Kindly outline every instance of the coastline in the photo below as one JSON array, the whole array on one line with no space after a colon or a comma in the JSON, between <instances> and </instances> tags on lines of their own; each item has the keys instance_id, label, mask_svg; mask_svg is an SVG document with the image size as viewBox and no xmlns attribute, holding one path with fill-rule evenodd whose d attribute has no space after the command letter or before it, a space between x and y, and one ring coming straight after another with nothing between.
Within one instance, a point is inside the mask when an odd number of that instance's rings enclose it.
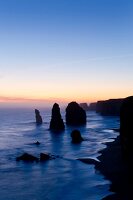
<instances>
[{"instance_id":1,"label":"coastline","mask_svg":"<svg viewBox=\"0 0 133 200\"><path fill-rule=\"evenodd\" d=\"M98 158L98 160L101 162L96 162L95 165L96 172L97 171L104 175L105 179L109 180L111 182L110 189L111 192L114 192L114 194L108 196L102 199L105 200L132 200L133 198L133 175L132 166L131 162L130 165L125 161L122 158L121 148L120 141L120 136L119 136L112 142L106 143L107 147L99 152L101 154Z\"/></svg>"}]
</instances>

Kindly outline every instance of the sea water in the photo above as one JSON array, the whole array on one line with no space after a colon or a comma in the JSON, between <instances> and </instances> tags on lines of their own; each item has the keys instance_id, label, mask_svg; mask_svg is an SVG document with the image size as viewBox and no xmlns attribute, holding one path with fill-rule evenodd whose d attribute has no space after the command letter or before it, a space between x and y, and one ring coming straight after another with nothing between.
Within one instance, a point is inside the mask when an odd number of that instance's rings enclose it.
<instances>
[{"instance_id":1,"label":"sea water","mask_svg":"<svg viewBox=\"0 0 133 200\"><path fill-rule=\"evenodd\" d=\"M61 133L53 133L49 131L49 124L51 116L51 112L50 109L39 109L43 118L43 124L40 126L36 126L35 121L34 110L29 108L25 109L16 109L0 109L0 200L61 200L59 199L68 200L99 200L110 194L109 189L110 182L104 178L104 177L100 172L96 171L94 165L85 164L78 160L78 158L90 158L97 159L99 154L98 151L106 147L104 143L111 141L117 137L117 133L111 129L119 128L119 119L116 117L103 117L93 112L87 112L87 122L86 126L80 127L66 127L65 131ZM58 157L58 158L41 163L32 163L16 162L16 157L21 155L25 152L29 153L38 157L40 153L49 153ZM81 132L82 135L85 140L80 144L72 144L70 133L74 128L78 128ZM65 112L62 110L62 115L65 122ZM41 144L37 146L34 143L38 140Z\"/></svg>"}]
</instances>

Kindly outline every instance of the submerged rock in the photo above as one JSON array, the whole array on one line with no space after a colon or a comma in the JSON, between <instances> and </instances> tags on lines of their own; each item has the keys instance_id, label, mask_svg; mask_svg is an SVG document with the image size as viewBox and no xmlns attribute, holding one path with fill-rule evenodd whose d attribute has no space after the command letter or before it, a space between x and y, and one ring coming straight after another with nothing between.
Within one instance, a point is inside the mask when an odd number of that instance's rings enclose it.
<instances>
[{"instance_id":1,"label":"submerged rock","mask_svg":"<svg viewBox=\"0 0 133 200\"><path fill-rule=\"evenodd\" d=\"M66 124L69 125L82 125L86 124L86 113L84 109L80 107L78 103L74 102L70 102L72 103L69 103L66 109Z\"/></svg>"},{"instance_id":2,"label":"submerged rock","mask_svg":"<svg viewBox=\"0 0 133 200\"><path fill-rule=\"evenodd\" d=\"M122 147L122 151L124 156L133 160L133 96L132 96L125 98L121 107L120 116L120 138Z\"/></svg>"},{"instance_id":3,"label":"submerged rock","mask_svg":"<svg viewBox=\"0 0 133 200\"><path fill-rule=\"evenodd\" d=\"M83 139L79 130L73 130L71 134L72 142L73 143L79 143L83 141L85 139Z\"/></svg>"},{"instance_id":4,"label":"submerged rock","mask_svg":"<svg viewBox=\"0 0 133 200\"><path fill-rule=\"evenodd\" d=\"M61 117L59 105L56 103L53 105L52 111L52 115L50 123L50 130L57 131L61 131L65 129L65 127L62 117Z\"/></svg>"},{"instance_id":5,"label":"submerged rock","mask_svg":"<svg viewBox=\"0 0 133 200\"><path fill-rule=\"evenodd\" d=\"M41 161L40 162L49 160L54 159L55 159L55 156L48 154L44 153L40 153L40 158L38 158L30 154L26 153L24 153L24 154L16 158L16 161L33 162L35 161L37 162Z\"/></svg>"},{"instance_id":6,"label":"submerged rock","mask_svg":"<svg viewBox=\"0 0 133 200\"><path fill-rule=\"evenodd\" d=\"M44 161L52 159L52 158L53 157L48 154L44 153L40 153L40 161Z\"/></svg>"},{"instance_id":7,"label":"submerged rock","mask_svg":"<svg viewBox=\"0 0 133 200\"><path fill-rule=\"evenodd\" d=\"M34 161L38 162L40 160L38 158L30 154L26 153L24 153L24 154L16 158L16 161L21 161L30 162L34 162Z\"/></svg>"},{"instance_id":8,"label":"submerged rock","mask_svg":"<svg viewBox=\"0 0 133 200\"><path fill-rule=\"evenodd\" d=\"M40 145L40 142L38 141L33 144L37 145Z\"/></svg>"},{"instance_id":9,"label":"submerged rock","mask_svg":"<svg viewBox=\"0 0 133 200\"><path fill-rule=\"evenodd\" d=\"M43 123L42 118L40 114L40 111L36 109L35 108L35 113L36 123L37 125L41 125Z\"/></svg>"}]
</instances>

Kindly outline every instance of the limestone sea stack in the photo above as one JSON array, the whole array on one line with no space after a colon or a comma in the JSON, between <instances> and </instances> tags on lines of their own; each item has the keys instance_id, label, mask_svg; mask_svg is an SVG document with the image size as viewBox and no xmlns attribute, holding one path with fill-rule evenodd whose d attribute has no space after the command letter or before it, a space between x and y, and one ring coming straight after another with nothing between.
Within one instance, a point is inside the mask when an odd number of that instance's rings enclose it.
<instances>
[{"instance_id":1,"label":"limestone sea stack","mask_svg":"<svg viewBox=\"0 0 133 200\"><path fill-rule=\"evenodd\" d=\"M84 109L80 107L78 103L74 102L70 102L72 103L69 103L66 109L66 123L67 125L76 126L85 125L86 123L86 113Z\"/></svg>"},{"instance_id":2,"label":"limestone sea stack","mask_svg":"<svg viewBox=\"0 0 133 200\"><path fill-rule=\"evenodd\" d=\"M127 158L132 159L133 162L133 96L131 96L126 98L125 98L121 107L120 114L120 137L122 148L123 155Z\"/></svg>"},{"instance_id":3,"label":"limestone sea stack","mask_svg":"<svg viewBox=\"0 0 133 200\"><path fill-rule=\"evenodd\" d=\"M35 113L36 123L37 125L41 125L43 123L42 118L40 114L40 111L36 109L35 108Z\"/></svg>"},{"instance_id":4,"label":"limestone sea stack","mask_svg":"<svg viewBox=\"0 0 133 200\"><path fill-rule=\"evenodd\" d=\"M57 131L61 131L65 129L65 126L62 118L60 112L60 108L58 104L56 102L53 106L52 111L52 115L50 123L50 130Z\"/></svg>"}]
</instances>

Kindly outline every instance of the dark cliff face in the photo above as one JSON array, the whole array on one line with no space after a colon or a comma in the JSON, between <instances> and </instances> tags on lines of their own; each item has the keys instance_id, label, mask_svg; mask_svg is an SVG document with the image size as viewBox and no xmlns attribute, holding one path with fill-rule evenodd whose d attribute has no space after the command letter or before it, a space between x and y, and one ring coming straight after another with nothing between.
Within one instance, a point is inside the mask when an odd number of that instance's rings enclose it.
<instances>
[{"instance_id":1,"label":"dark cliff face","mask_svg":"<svg viewBox=\"0 0 133 200\"><path fill-rule=\"evenodd\" d=\"M60 109L58 104L56 102L53 106L52 111L52 115L50 123L50 130L56 131L60 131L65 129L64 123L60 113Z\"/></svg>"},{"instance_id":2,"label":"dark cliff face","mask_svg":"<svg viewBox=\"0 0 133 200\"><path fill-rule=\"evenodd\" d=\"M37 125L41 125L43 123L42 118L40 114L39 110L35 109L35 113L36 123Z\"/></svg>"},{"instance_id":3,"label":"dark cliff face","mask_svg":"<svg viewBox=\"0 0 133 200\"><path fill-rule=\"evenodd\" d=\"M66 124L69 125L82 125L86 124L86 113L84 109L80 107L78 103L74 102L70 102L72 103L69 103L66 109Z\"/></svg>"},{"instance_id":4,"label":"dark cliff face","mask_svg":"<svg viewBox=\"0 0 133 200\"><path fill-rule=\"evenodd\" d=\"M96 112L104 116L119 116L120 114L120 110L123 100L124 99L110 99L108 100L102 101L98 101L96 107Z\"/></svg>"},{"instance_id":5,"label":"dark cliff face","mask_svg":"<svg viewBox=\"0 0 133 200\"><path fill-rule=\"evenodd\" d=\"M125 98L121 107L120 116L120 136L122 148L123 153L127 158L128 156L133 158L133 96L132 96L130 97Z\"/></svg>"}]
</instances>

